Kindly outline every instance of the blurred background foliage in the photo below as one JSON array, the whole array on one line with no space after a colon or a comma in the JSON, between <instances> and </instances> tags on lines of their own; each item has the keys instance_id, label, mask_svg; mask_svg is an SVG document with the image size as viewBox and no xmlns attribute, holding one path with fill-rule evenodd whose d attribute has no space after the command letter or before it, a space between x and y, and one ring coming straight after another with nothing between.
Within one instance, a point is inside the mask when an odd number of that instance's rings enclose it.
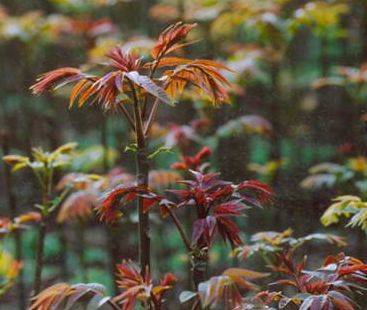
<instances>
[{"instance_id":1,"label":"blurred background foliage","mask_svg":"<svg viewBox=\"0 0 367 310\"><path fill-rule=\"evenodd\" d=\"M128 178L134 167L132 153L124 151L131 141L127 127L119 115L102 115L96 108L65 110L66 95L63 91L40 97L30 96L29 87L40 73L61 66L103 62L105 53L117 44L145 55L155 42L152 38L169 24L178 20L199 23L191 36L201 41L187 49L191 57L212 58L227 64L234 72L226 74L233 84L231 91L231 104L210 110L207 98L185 91L179 102L180 110L168 108L160 111L158 121L152 129L152 152L162 145L172 149L154 157L157 189L174 183L178 176L163 173L183 156L192 156L205 144L213 150L211 163L225 178L236 182L243 179L258 178L272 185L276 194L268 210L253 210L239 222L248 241L258 231L283 231L291 227L297 237L323 230L318 220L335 196L357 195L366 200L367 186L366 131L367 73L367 2L363 0L231 0L0 0L0 132L3 156L12 153L30 156L32 147L39 146L51 150L68 141L75 141L79 145L71 165L66 171L101 175L110 182L115 177ZM58 280L99 282L105 284L111 293L115 288L111 278L115 262L122 258L136 258L135 236L136 214L132 211L110 230L89 215L75 221L60 221L52 227L46 241L46 283L54 283ZM154 265L159 272L173 271L180 279L188 276L183 264L188 258L182 253L178 233L153 213ZM40 195L28 171L22 171L10 177L5 166L1 165L3 176L0 186L0 215L13 217L11 205L16 205L19 213L29 211ZM31 284L36 234L32 229L20 236L23 267L22 278L26 287ZM366 241L364 233L357 229L345 230L341 225L326 229L349 238L348 254L366 259ZM0 289L10 281L17 266L3 268L14 263L12 253L17 253L12 238L3 238L0 261ZM230 249L224 245L215 247L211 258L217 271L226 267ZM310 253L317 248L312 260L338 250L331 246L306 245L305 250ZM1 304L15 305L16 292L11 290L2 299ZM98 185L96 192L106 187Z\"/></svg>"}]
</instances>

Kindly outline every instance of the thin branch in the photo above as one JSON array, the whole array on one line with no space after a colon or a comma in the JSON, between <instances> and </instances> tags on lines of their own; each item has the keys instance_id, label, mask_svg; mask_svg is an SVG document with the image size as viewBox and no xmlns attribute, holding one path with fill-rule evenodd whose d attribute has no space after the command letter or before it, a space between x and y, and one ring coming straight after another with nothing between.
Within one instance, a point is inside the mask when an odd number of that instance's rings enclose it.
<instances>
[{"instance_id":1,"label":"thin branch","mask_svg":"<svg viewBox=\"0 0 367 310\"><path fill-rule=\"evenodd\" d=\"M35 268L34 283L34 296L38 294L41 290L42 282L42 273L44 265L44 246L46 234L46 220L44 216L42 216L42 220L40 224L38 235L37 245L36 250L36 258L35 262L36 264Z\"/></svg>"},{"instance_id":2,"label":"thin branch","mask_svg":"<svg viewBox=\"0 0 367 310\"><path fill-rule=\"evenodd\" d=\"M159 65L160 62L162 58L165 54L167 50L167 48L166 48L159 57L155 60L154 64L151 69L149 74L149 78L153 79L154 74ZM148 96L145 96L143 104L142 113L142 119L144 120L145 118L147 107Z\"/></svg>"},{"instance_id":3,"label":"thin branch","mask_svg":"<svg viewBox=\"0 0 367 310\"><path fill-rule=\"evenodd\" d=\"M123 105L121 101L117 103L117 106L118 108L122 113L124 115L132 130L135 131L135 126L134 121L126 107Z\"/></svg>"},{"instance_id":4,"label":"thin branch","mask_svg":"<svg viewBox=\"0 0 367 310\"><path fill-rule=\"evenodd\" d=\"M151 128L155 119L159 105L159 99L157 98L154 102L151 110L147 121L144 130L144 135L146 136L148 135Z\"/></svg>"},{"instance_id":5,"label":"thin branch","mask_svg":"<svg viewBox=\"0 0 367 310\"><path fill-rule=\"evenodd\" d=\"M147 136L148 136L150 130L152 126L156 116L159 105L159 100L157 97L153 104L152 108L149 114L149 116L144 129L144 135Z\"/></svg>"},{"instance_id":6,"label":"thin branch","mask_svg":"<svg viewBox=\"0 0 367 310\"><path fill-rule=\"evenodd\" d=\"M159 101L157 97L154 102L145 127L144 131L144 135L147 136L155 119L155 117L157 113ZM166 49L162 51L158 58L157 58L155 63L150 73L150 78L152 78L155 72L159 65L160 60L165 56L168 49L168 47L166 47ZM145 119L146 107L146 102L147 104L146 100L144 103L143 110L143 116Z\"/></svg>"},{"instance_id":7,"label":"thin branch","mask_svg":"<svg viewBox=\"0 0 367 310\"><path fill-rule=\"evenodd\" d=\"M191 252L192 250L189 239L183 226L180 221L171 208L167 207L167 209L178 230L185 245L188 252Z\"/></svg>"}]
</instances>

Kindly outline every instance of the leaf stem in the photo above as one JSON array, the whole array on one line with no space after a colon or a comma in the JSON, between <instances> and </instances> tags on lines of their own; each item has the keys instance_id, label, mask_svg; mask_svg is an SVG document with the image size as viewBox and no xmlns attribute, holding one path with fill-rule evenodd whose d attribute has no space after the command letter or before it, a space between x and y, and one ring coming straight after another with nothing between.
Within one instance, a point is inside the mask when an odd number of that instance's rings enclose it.
<instances>
[{"instance_id":1,"label":"leaf stem","mask_svg":"<svg viewBox=\"0 0 367 310\"><path fill-rule=\"evenodd\" d=\"M125 117L130 126L133 131L135 131L135 126L134 121L126 107L123 105L121 101L117 103L117 105L119 109Z\"/></svg>"},{"instance_id":2,"label":"leaf stem","mask_svg":"<svg viewBox=\"0 0 367 310\"><path fill-rule=\"evenodd\" d=\"M183 241L188 252L191 252L192 250L189 239L183 226L181 222L171 208L167 207L169 213L177 228Z\"/></svg>"},{"instance_id":3,"label":"leaf stem","mask_svg":"<svg viewBox=\"0 0 367 310\"><path fill-rule=\"evenodd\" d=\"M164 50L164 53L155 60L154 64L151 69L149 74L149 78L153 79L154 74L156 70L157 69L161 59L163 56L165 52ZM142 117L144 121L146 113L147 108L148 98L147 95L144 99L142 113Z\"/></svg>"},{"instance_id":4,"label":"leaf stem","mask_svg":"<svg viewBox=\"0 0 367 310\"><path fill-rule=\"evenodd\" d=\"M36 295L41 291L42 279L42 273L44 262L44 244L46 233L46 219L43 217L41 222L40 225L37 243L36 258L35 274L34 287L34 295Z\"/></svg>"},{"instance_id":5,"label":"leaf stem","mask_svg":"<svg viewBox=\"0 0 367 310\"><path fill-rule=\"evenodd\" d=\"M49 216L49 207L51 191L53 170L51 162L51 169L47 163L45 165L45 173L42 178L40 178L43 182L40 183L42 191L42 218L40 224L39 232L38 236L36 252L34 283L34 295L36 295L41 291L42 281L42 274L44 263L44 246L47 230L47 220ZM34 170L36 175L37 175L36 171Z\"/></svg>"},{"instance_id":6,"label":"leaf stem","mask_svg":"<svg viewBox=\"0 0 367 310\"><path fill-rule=\"evenodd\" d=\"M145 126L144 133L147 136L149 133L150 129L152 126L157 113L159 100L158 97L154 102L151 110L149 114L148 119Z\"/></svg>"}]
</instances>

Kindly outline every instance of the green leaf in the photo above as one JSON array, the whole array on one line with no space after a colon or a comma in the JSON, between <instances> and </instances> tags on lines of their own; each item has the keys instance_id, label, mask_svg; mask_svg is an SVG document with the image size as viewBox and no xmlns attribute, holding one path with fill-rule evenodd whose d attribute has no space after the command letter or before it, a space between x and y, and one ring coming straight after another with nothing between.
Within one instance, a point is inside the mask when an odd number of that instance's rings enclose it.
<instances>
[{"instance_id":1,"label":"green leaf","mask_svg":"<svg viewBox=\"0 0 367 310\"><path fill-rule=\"evenodd\" d=\"M70 157L69 161L63 160L57 160L51 163L52 168L63 168L67 166L70 166L71 164L70 160L72 159Z\"/></svg>"},{"instance_id":2,"label":"green leaf","mask_svg":"<svg viewBox=\"0 0 367 310\"><path fill-rule=\"evenodd\" d=\"M127 145L124 150L124 152L131 152L136 153L138 149L138 147L136 143L132 143L128 145Z\"/></svg>"},{"instance_id":3,"label":"green leaf","mask_svg":"<svg viewBox=\"0 0 367 310\"><path fill-rule=\"evenodd\" d=\"M62 154L70 154L70 152L74 150L78 145L77 143L73 142L62 145L63 146L58 147L54 152L53 150L52 155L56 156Z\"/></svg>"},{"instance_id":4,"label":"green leaf","mask_svg":"<svg viewBox=\"0 0 367 310\"><path fill-rule=\"evenodd\" d=\"M45 209L45 206L44 206L40 204L35 204L34 207L42 211Z\"/></svg>"},{"instance_id":5,"label":"green leaf","mask_svg":"<svg viewBox=\"0 0 367 310\"><path fill-rule=\"evenodd\" d=\"M15 165L14 165L12 169L12 172L15 172L24 168L28 166L28 163L19 163Z\"/></svg>"},{"instance_id":6,"label":"green leaf","mask_svg":"<svg viewBox=\"0 0 367 310\"><path fill-rule=\"evenodd\" d=\"M358 227L365 231L366 233L367 229L367 207L363 208L357 213L353 216L347 225L347 227Z\"/></svg>"},{"instance_id":7,"label":"green leaf","mask_svg":"<svg viewBox=\"0 0 367 310\"><path fill-rule=\"evenodd\" d=\"M333 200L335 201L324 213L321 218L321 222L324 226L328 226L332 224L337 223L339 222L339 218L340 216L344 216L349 217L350 213L345 211L346 209L355 208L362 203L360 198L355 196L340 196Z\"/></svg>"},{"instance_id":8,"label":"green leaf","mask_svg":"<svg viewBox=\"0 0 367 310\"><path fill-rule=\"evenodd\" d=\"M151 160L157 157L159 154L164 153L169 153L174 154L171 150L171 148L169 147L162 146L160 147L155 151L147 157L150 161Z\"/></svg>"}]
</instances>

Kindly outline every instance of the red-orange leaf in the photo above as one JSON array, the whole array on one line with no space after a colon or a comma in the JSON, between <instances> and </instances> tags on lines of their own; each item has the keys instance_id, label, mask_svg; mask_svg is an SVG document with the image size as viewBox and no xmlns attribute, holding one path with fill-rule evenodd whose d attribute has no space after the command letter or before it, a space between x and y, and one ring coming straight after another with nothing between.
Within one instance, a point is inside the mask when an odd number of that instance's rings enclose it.
<instances>
[{"instance_id":1,"label":"red-orange leaf","mask_svg":"<svg viewBox=\"0 0 367 310\"><path fill-rule=\"evenodd\" d=\"M190 170L188 169L195 170L199 170L203 160L211 156L212 153L211 149L207 147L203 147L200 151L193 156L184 156L182 157L182 161L177 163L173 163L171 166L172 169L181 170Z\"/></svg>"},{"instance_id":2,"label":"red-orange leaf","mask_svg":"<svg viewBox=\"0 0 367 310\"><path fill-rule=\"evenodd\" d=\"M108 297L103 296L105 288L101 285L97 284L79 284L71 285L64 283L60 283L47 288L32 299L32 304L27 310L39 310L62 309L71 309L80 307L84 302L84 308L93 298L94 304L102 309L104 305L108 305L112 309L118 309L116 304Z\"/></svg>"},{"instance_id":3,"label":"red-orange leaf","mask_svg":"<svg viewBox=\"0 0 367 310\"><path fill-rule=\"evenodd\" d=\"M181 93L188 84L191 84L203 92L207 94L215 105L224 102L229 102L229 96L226 88L229 84L226 78L220 73L219 69L229 70L228 68L214 61L202 60L196 60L176 67L174 70L169 70L164 73L166 79L165 83L167 92L170 96L174 97Z\"/></svg>"},{"instance_id":4,"label":"red-orange leaf","mask_svg":"<svg viewBox=\"0 0 367 310\"><path fill-rule=\"evenodd\" d=\"M37 83L31 86L30 88L34 94L38 95L43 93L43 92L56 86L56 85L60 86L77 81L85 77L81 70L74 68L68 67L57 69L43 74L37 79Z\"/></svg>"},{"instance_id":5,"label":"red-orange leaf","mask_svg":"<svg viewBox=\"0 0 367 310\"><path fill-rule=\"evenodd\" d=\"M185 24L181 22L177 22L179 23L174 24L165 29L160 35L157 43L151 52L153 58L157 59L170 52L170 49L174 48L176 44L183 40L187 35L197 24Z\"/></svg>"},{"instance_id":6,"label":"red-orange leaf","mask_svg":"<svg viewBox=\"0 0 367 310\"><path fill-rule=\"evenodd\" d=\"M145 201L145 211L147 211L154 203L159 201L160 197L144 186L124 186L120 185L105 194L100 205L97 208L97 212L99 215L101 220L105 221L108 223L114 223L120 218L121 214L120 210L118 208L118 204L121 198L125 198L123 202L127 203L135 199L139 196L143 197Z\"/></svg>"},{"instance_id":7,"label":"red-orange leaf","mask_svg":"<svg viewBox=\"0 0 367 310\"><path fill-rule=\"evenodd\" d=\"M147 267L144 278L140 272L140 268L130 260L126 261L124 260L122 263L117 265L118 272L117 275L118 278L117 283L119 288L123 290L121 294L114 298L115 302L122 303L122 310L133 310L138 300L139 301L145 301L154 300L154 304L160 308L161 306L163 294L175 284L177 280L173 274L169 273L165 274L164 278L160 281L160 285L154 286L151 278L149 269Z\"/></svg>"},{"instance_id":8,"label":"red-orange leaf","mask_svg":"<svg viewBox=\"0 0 367 310\"><path fill-rule=\"evenodd\" d=\"M121 47L117 47L112 50L113 51L108 52L106 56L112 61L111 66L116 69L123 72L137 71L140 69L141 63L141 58L131 53L124 52L122 48Z\"/></svg>"},{"instance_id":9,"label":"red-orange leaf","mask_svg":"<svg viewBox=\"0 0 367 310\"><path fill-rule=\"evenodd\" d=\"M260 202L267 202L270 198L272 195L272 187L260 181L256 180L248 180L243 182L238 185L238 190L242 190L246 191L248 190L254 193L256 197L254 198Z\"/></svg>"},{"instance_id":10,"label":"red-orange leaf","mask_svg":"<svg viewBox=\"0 0 367 310\"><path fill-rule=\"evenodd\" d=\"M27 213L22 214L14 219L14 222L17 224L23 224L31 222L40 222L42 218L42 217L41 213L32 211Z\"/></svg>"},{"instance_id":11,"label":"red-orange leaf","mask_svg":"<svg viewBox=\"0 0 367 310\"><path fill-rule=\"evenodd\" d=\"M257 289L256 285L248 281L248 279L262 278L268 276L268 274L253 271L239 268L231 268L226 270L219 276L213 277L206 281L199 284L198 292L201 303L204 308L209 308L223 302L223 306L221 309L229 310L242 308L243 305L242 296L239 289Z\"/></svg>"},{"instance_id":12,"label":"red-orange leaf","mask_svg":"<svg viewBox=\"0 0 367 310\"><path fill-rule=\"evenodd\" d=\"M87 191L78 191L68 196L62 204L59 212L57 216L57 222L61 223L68 222L72 222L78 220L82 220L88 218L92 215L93 208L97 203L98 199L96 194L90 191L86 190Z\"/></svg>"}]
</instances>

